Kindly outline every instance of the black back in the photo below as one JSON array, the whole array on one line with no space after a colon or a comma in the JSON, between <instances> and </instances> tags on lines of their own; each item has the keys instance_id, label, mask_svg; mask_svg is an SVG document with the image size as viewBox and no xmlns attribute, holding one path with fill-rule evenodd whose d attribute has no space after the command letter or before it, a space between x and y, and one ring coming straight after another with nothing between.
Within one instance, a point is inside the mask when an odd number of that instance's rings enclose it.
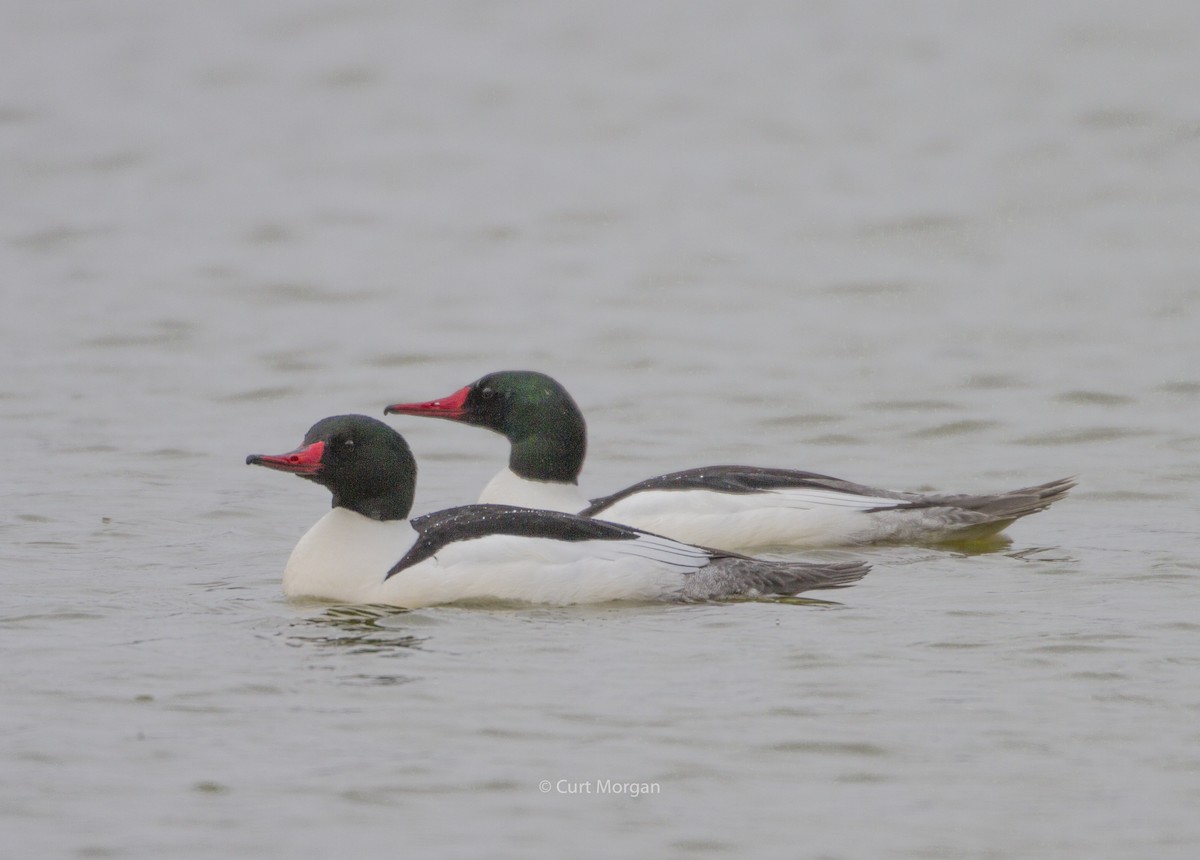
<instances>
[{"instance_id":1,"label":"black back","mask_svg":"<svg viewBox=\"0 0 1200 860\"><path fill-rule=\"evenodd\" d=\"M899 494L867 487L816 473L776 468L719 465L689 469L650 478L607 496L595 499L581 512L581 516L594 516L616 503L638 492L653 490L670 491L699 490L735 494L752 494L784 489L809 488L851 493L866 496L896 497L901 503L905 500Z\"/></svg>"}]
</instances>

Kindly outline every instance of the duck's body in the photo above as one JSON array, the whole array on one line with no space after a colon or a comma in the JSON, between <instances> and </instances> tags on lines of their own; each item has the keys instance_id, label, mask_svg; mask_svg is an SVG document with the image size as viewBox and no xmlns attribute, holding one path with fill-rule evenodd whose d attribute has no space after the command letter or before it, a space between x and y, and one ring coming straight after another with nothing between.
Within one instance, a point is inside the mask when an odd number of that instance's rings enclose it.
<instances>
[{"instance_id":1,"label":"duck's body","mask_svg":"<svg viewBox=\"0 0 1200 860\"><path fill-rule=\"evenodd\" d=\"M715 545L725 547L852 545L892 542L910 543L975 540L995 535L1020 517L1039 511L1063 496L1075 483L1068 479L994 495L940 495L890 491L805 472L732 466L717 466L678 472L653 478L609 496L592 501L581 513L629 523L683 540L713 539Z\"/></svg>"},{"instance_id":2,"label":"duck's body","mask_svg":"<svg viewBox=\"0 0 1200 860\"><path fill-rule=\"evenodd\" d=\"M741 595L782 594L848 585L865 575L869 567L860 563L822 565L766 561L690 545L601 520L554 512L493 505L465 505L408 521L416 468L402 438L381 422L362 416L337 416L314 424L301 448L282 456L253 455L246 461L297 474L330 487L335 506L300 539L287 562L283 583L285 594L353 603L383 603L411 608L466 601L515 601L558 605L626 600L704 600Z\"/></svg>"},{"instance_id":3,"label":"duck's body","mask_svg":"<svg viewBox=\"0 0 1200 860\"><path fill-rule=\"evenodd\" d=\"M1075 483L1069 479L992 495L939 495L884 490L805 471L726 465L698 468L654 477L602 498L588 501L577 485L586 449L586 430L581 412L564 388L545 374L525 371L492 373L448 397L429 402L388 406L386 412L440 417L486 427L507 436L513 445L509 465L484 488L480 502L526 505L604 518L681 540L729 550L768 547L804 547L895 542L928 542L977 539L998 533L1019 518L1041 510L1064 496Z\"/></svg>"}]
</instances>

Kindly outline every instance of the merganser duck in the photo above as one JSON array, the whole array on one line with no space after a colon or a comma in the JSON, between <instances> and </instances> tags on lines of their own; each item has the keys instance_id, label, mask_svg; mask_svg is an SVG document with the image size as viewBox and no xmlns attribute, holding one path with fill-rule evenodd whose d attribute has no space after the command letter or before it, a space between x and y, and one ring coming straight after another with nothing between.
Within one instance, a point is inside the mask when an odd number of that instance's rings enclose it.
<instances>
[{"instance_id":1,"label":"merganser duck","mask_svg":"<svg viewBox=\"0 0 1200 860\"><path fill-rule=\"evenodd\" d=\"M880 489L805 471L724 465L695 468L654 477L589 502L579 490L578 479L586 453L586 428L582 413L568 392L552 377L534 371L504 371L489 374L448 396L427 402L391 404L384 413L436 417L490 429L507 437L511 444L509 463L484 489L478 501L561 510L626 524L687 542L733 550L772 547L801 547L898 542L926 543L975 540L995 535L1017 519L1042 510L1064 496L1076 484L1072 478L993 495L921 494Z\"/></svg>"},{"instance_id":2,"label":"merganser duck","mask_svg":"<svg viewBox=\"0 0 1200 860\"><path fill-rule=\"evenodd\" d=\"M282 455L250 455L245 462L295 474L329 488L334 507L299 540L286 565L282 588L287 596L321 598L338 602L388 604L411 608L470 600L516 601L559 605L626 600L698 601L737 596L788 595L807 590L848 586L864 576L870 567L862 562L823 564L769 561L687 544L625 526L564 513L498 505L463 506L408 520L415 490L416 462L402 435L379 420L361 415L342 415L322 419L309 430L299 448Z\"/></svg>"}]
</instances>

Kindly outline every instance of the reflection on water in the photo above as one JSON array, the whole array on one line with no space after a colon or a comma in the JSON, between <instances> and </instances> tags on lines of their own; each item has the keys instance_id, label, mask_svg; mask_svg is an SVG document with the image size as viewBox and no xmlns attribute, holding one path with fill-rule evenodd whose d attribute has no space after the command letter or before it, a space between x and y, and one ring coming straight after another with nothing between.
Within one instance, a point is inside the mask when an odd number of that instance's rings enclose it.
<instances>
[{"instance_id":1,"label":"reflection on water","mask_svg":"<svg viewBox=\"0 0 1200 860\"><path fill-rule=\"evenodd\" d=\"M396 653L411 649L418 649L430 637L414 635L399 623L411 610L385 605L336 605L328 608L322 614L297 623L289 634L288 642L297 646L310 645L351 649L349 653Z\"/></svg>"},{"instance_id":2,"label":"reflection on water","mask_svg":"<svg viewBox=\"0 0 1200 860\"><path fill-rule=\"evenodd\" d=\"M869 560L879 569L892 566L935 562L945 557L966 558L996 555L1031 562L1075 563L1076 559L1059 546L1031 546L1009 551L1014 542L1007 534L999 534L973 540L940 542L930 547L912 546L881 546L865 548Z\"/></svg>"},{"instance_id":3,"label":"reflection on water","mask_svg":"<svg viewBox=\"0 0 1200 860\"><path fill-rule=\"evenodd\" d=\"M836 601L808 597L794 596L765 595L756 597L737 597L728 599L722 602L735 603L747 603L745 602L780 604L803 606L844 607L843 603Z\"/></svg>"},{"instance_id":4,"label":"reflection on water","mask_svg":"<svg viewBox=\"0 0 1200 860\"><path fill-rule=\"evenodd\" d=\"M1035 546L1004 554L1008 557L1024 561L1062 563L1076 563L1077 559L1060 547L1039 547Z\"/></svg>"}]
</instances>

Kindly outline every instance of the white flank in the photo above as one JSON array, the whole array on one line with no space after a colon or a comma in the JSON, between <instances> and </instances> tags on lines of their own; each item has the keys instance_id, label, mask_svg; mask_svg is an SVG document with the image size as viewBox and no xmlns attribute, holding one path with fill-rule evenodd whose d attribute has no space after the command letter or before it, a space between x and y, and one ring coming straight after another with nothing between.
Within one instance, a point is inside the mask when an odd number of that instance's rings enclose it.
<instances>
[{"instance_id":1,"label":"white flank","mask_svg":"<svg viewBox=\"0 0 1200 860\"><path fill-rule=\"evenodd\" d=\"M788 546L805 547L867 543L901 537L916 538L943 525L924 514L880 512L864 515L864 510L902 506L905 502L893 498L864 496L814 488L798 488L739 494L700 490L646 490L631 495L600 511L596 518L621 523L684 542L730 550ZM506 468L494 477L480 495L479 502L501 504L577 513L589 504L577 485L526 480Z\"/></svg>"},{"instance_id":2,"label":"white flank","mask_svg":"<svg viewBox=\"0 0 1200 860\"><path fill-rule=\"evenodd\" d=\"M375 601L411 607L468 600L506 600L559 605L615 601L669 599L679 594L686 576L705 566L710 558L704 551L651 535L631 540L567 541L506 535L491 535L483 538L453 542L431 558L391 576Z\"/></svg>"},{"instance_id":3,"label":"white flank","mask_svg":"<svg viewBox=\"0 0 1200 860\"><path fill-rule=\"evenodd\" d=\"M671 599L679 594L687 576L705 567L711 559L707 551L649 534L629 540L570 541L496 534L448 544L435 555L384 579L417 539L408 521L379 522L343 508L334 508L300 539L289 559L283 578L284 593L292 597L313 597L348 603L381 603L411 608L470 600L502 600L563 605L612 601Z\"/></svg>"},{"instance_id":4,"label":"white flank","mask_svg":"<svg viewBox=\"0 0 1200 860\"><path fill-rule=\"evenodd\" d=\"M634 494L599 512L598 517L671 537L675 540L726 549L783 546L813 546L866 543L887 538L896 531L896 514L863 514L864 510L895 507L904 503L892 498L867 497L827 490L799 488L744 494L723 493L704 490L651 490Z\"/></svg>"}]
</instances>

